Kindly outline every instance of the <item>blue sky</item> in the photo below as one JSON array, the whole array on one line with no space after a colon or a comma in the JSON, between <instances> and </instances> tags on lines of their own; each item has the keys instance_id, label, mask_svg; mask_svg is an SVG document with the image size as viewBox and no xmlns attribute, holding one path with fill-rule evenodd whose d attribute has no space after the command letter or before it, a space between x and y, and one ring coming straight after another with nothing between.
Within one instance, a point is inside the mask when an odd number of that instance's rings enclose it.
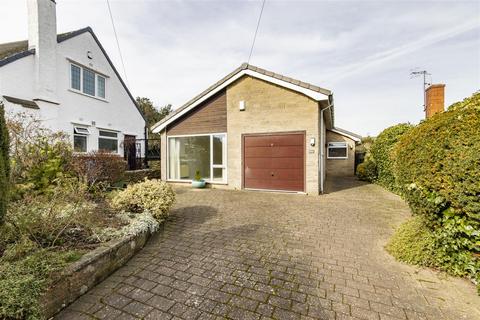
<instances>
[{"instance_id":1,"label":"blue sky","mask_svg":"<svg viewBox=\"0 0 480 320\"><path fill-rule=\"evenodd\" d=\"M264 68L327 88L334 92L336 108L336 125L363 135L375 135L385 127L401 122L418 123L423 117L422 79L409 77L411 70L427 69L431 74L433 83L446 83L446 105L462 99L480 89L480 1L279 1L267 0L251 63ZM150 97L157 105L171 104L178 107L247 60L262 1L110 1L124 58L129 86L134 95ZM58 31L63 32L81 28L88 25L92 27L119 70L122 70L105 0L57 0ZM27 15L25 2L17 0L2 0L1 9L10 14L0 19L0 43L27 38Z\"/></svg>"}]
</instances>

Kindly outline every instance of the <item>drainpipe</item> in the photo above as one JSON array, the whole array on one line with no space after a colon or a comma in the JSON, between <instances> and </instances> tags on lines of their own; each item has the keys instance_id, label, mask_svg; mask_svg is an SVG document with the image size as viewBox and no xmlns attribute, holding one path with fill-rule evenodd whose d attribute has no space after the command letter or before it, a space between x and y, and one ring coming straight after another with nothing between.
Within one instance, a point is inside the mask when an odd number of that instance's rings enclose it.
<instances>
[{"instance_id":1,"label":"drainpipe","mask_svg":"<svg viewBox=\"0 0 480 320\"><path fill-rule=\"evenodd\" d=\"M333 108L333 94L328 95L328 106L320 111L320 138L321 136L320 143L320 191L323 195L324 191L324 173L325 169L324 165L325 151L325 135L322 133L326 130L324 130L324 112L329 109Z\"/></svg>"}]
</instances>

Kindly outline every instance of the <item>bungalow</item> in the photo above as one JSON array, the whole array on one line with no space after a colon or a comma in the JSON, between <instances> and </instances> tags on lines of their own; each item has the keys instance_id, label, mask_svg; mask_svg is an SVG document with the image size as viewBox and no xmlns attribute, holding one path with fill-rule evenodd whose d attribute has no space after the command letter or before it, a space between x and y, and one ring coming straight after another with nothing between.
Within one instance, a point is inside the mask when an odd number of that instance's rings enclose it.
<instances>
[{"instance_id":1,"label":"bungalow","mask_svg":"<svg viewBox=\"0 0 480 320\"><path fill-rule=\"evenodd\" d=\"M195 178L197 171L208 183L235 189L254 189L318 194L323 192L326 177L354 174L354 158L355 146L360 140L356 134L334 127L334 112L333 95L331 91L320 87L274 73L248 64L243 64L235 70L152 127L153 133L161 133L161 163L162 179L173 182L189 182Z\"/></svg>"},{"instance_id":2,"label":"bungalow","mask_svg":"<svg viewBox=\"0 0 480 320\"><path fill-rule=\"evenodd\" d=\"M76 152L87 152L97 150L103 150L124 156L124 140L130 141L128 154L140 158L144 151L141 141L145 138L145 121L133 97L96 36L90 27L56 35L56 3L52 0L28 0L28 40L0 44L0 100L5 106L7 113L28 113L43 122L44 126L56 131L62 131L70 135L72 146Z\"/></svg>"}]
</instances>

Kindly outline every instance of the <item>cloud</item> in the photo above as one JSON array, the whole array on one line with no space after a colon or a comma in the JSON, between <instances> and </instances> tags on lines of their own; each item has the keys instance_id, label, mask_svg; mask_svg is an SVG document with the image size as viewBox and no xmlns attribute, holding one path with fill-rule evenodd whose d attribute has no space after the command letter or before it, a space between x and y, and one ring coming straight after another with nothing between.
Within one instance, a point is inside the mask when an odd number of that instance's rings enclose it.
<instances>
[{"instance_id":1,"label":"cloud","mask_svg":"<svg viewBox=\"0 0 480 320\"><path fill-rule=\"evenodd\" d=\"M333 90L336 103L336 121L339 126L361 134L376 133L386 126L402 121L416 122L423 117L421 83L408 77L411 68L418 67L428 69L435 81L447 83L446 98L448 104L472 93L480 87L480 38L478 24L480 13L480 2L470 1L268 1L265 6L252 60L252 64ZM174 1L110 0L124 59L131 91L134 95L150 97L158 106L170 103L178 107L247 60L261 4L257 1ZM121 65L105 0L64 0L57 2L58 32L74 30L91 25L119 71ZM9 12L0 19L0 43L27 38L26 2L15 0L2 0L2 11Z\"/></svg>"},{"instance_id":2,"label":"cloud","mask_svg":"<svg viewBox=\"0 0 480 320\"><path fill-rule=\"evenodd\" d=\"M455 27L449 27L445 30L432 34L426 36L418 40L404 44L398 47L386 50L368 57L362 61L342 67L342 70L334 72L329 78L331 83L335 83L342 79L361 73L368 69L380 66L392 60L413 52L417 51L441 41L448 39L469 31L480 28L480 22L477 18L473 20L469 21Z\"/></svg>"}]
</instances>

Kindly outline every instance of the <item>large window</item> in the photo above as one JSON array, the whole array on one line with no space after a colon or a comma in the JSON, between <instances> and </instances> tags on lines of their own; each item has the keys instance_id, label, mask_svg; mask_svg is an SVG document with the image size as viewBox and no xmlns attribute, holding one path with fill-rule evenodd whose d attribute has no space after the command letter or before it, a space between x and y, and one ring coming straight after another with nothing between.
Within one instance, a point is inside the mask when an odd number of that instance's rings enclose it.
<instances>
[{"instance_id":1,"label":"large window","mask_svg":"<svg viewBox=\"0 0 480 320\"><path fill-rule=\"evenodd\" d=\"M348 157L348 146L346 142L329 142L328 144L327 157L329 159L347 159Z\"/></svg>"},{"instance_id":2,"label":"large window","mask_svg":"<svg viewBox=\"0 0 480 320\"><path fill-rule=\"evenodd\" d=\"M106 95L106 79L104 76L100 75L89 69L84 68L74 64L70 64L71 69L70 76L71 74L70 85L71 89L81 92L85 94L103 99L105 99Z\"/></svg>"},{"instance_id":3,"label":"large window","mask_svg":"<svg viewBox=\"0 0 480 320\"><path fill-rule=\"evenodd\" d=\"M118 133L116 132L101 130L99 130L98 147L99 150L102 151L110 152L114 153L118 153Z\"/></svg>"},{"instance_id":4,"label":"large window","mask_svg":"<svg viewBox=\"0 0 480 320\"><path fill-rule=\"evenodd\" d=\"M201 177L206 180L212 182L226 182L226 134L213 134L211 135L185 136L179 137L169 137L168 142L168 154L169 168L168 172L170 180L190 180L194 179L197 171L199 171Z\"/></svg>"},{"instance_id":5,"label":"large window","mask_svg":"<svg viewBox=\"0 0 480 320\"><path fill-rule=\"evenodd\" d=\"M82 127L74 127L73 142L74 148L74 152L87 152L87 143L89 132L88 128Z\"/></svg>"}]
</instances>

